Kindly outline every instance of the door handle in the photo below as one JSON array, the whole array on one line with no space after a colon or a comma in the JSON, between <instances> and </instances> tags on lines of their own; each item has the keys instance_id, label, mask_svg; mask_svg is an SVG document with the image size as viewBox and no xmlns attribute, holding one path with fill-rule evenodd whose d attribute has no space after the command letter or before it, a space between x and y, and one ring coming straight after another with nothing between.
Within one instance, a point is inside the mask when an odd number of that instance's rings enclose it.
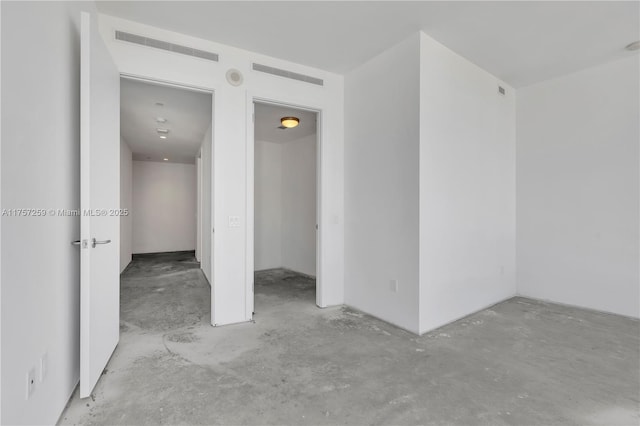
<instances>
[{"instance_id":1,"label":"door handle","mask_svg":"<svg viewBox=\"0 0 640 426\"><path fill-rule=\"evenodd\" d=\"M107 244L111 243L111 241L110 239L108 240L99 241L94 238L92 238L91 243L92 244L92 248L94 248L99 244Z\"/></svg>"},{"instance_id":2,"label":"door handle","mask_svg":"<svg viewBox=\"0 0 640 426\"><path fill-rule=\"evenodd\" d=\"M76 240L71 242L72 246L73 245L81 246L81 248L87 248L88 246L88 241L86 240Z\"/></svg>"}]
</instances>

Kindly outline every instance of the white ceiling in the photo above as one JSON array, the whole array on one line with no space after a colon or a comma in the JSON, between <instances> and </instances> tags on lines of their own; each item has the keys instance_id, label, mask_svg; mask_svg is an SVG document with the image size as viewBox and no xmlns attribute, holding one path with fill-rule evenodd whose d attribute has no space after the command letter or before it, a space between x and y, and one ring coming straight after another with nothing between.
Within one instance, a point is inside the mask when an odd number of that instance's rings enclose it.
<instances>
[{"instance_id":1,"label":"white ceiling","mask_svg":"<svg viewBox=\"0 0 640 426\"><path fill-rule=\"evenodd\" d=\"M279 143L284 143L293 141L316 133L316 112L300 110L282 106L258 103L255 103L255 140ZM280 118L289 116L293 116L300 119L299 125L294 128L282 129L277 128L281 125Z\"/></svg>"},{"instance_id":2,"label":"white ceiling","mask_svg":"<svg viewBox=\"0 0 640 426\"><path fill-rule=\"evenodd\" d=\"M212 120L212 101L211 94L123 78L121 82L121 136L130 147L133 153L133 159L143 161L162 161L165 157L171 162L193 164L198 153L205 134ZM160 139L157 128L168 129L167 139ZM155 122L158 116L167 119L166 123ZM164 103L163 107L155 104L156 102Z\"/></svg>"},{"instance_id":3,"label":"white ceiling","mask_svg":"<svg viewBox=\"0 0 640 426\"><path fill-rule=\"evenodd\" d=\"M611 1L591 2L504 1L490 2L435 1L387 2L359 1L328 2L308 1L279 2L215 1L113 1L97 3L101 12L306 65L343 74L419 30L423 31L458 53L515 87L523 86L632 54L623 50L625 45L640 38L640 3L636 1L618 2Z\"/></svg>"}]
</instances>

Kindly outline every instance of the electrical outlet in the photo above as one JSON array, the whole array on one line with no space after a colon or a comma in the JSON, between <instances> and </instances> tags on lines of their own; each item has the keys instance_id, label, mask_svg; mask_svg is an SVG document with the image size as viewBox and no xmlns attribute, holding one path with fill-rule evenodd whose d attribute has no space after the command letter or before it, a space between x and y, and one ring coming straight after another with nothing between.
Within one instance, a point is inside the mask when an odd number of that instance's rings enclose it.
<instances>
[{"instance_id":1,"label":"electrical outlet","mask_svg":"<svg viewBox=\"0 0 640 426\"><path fill-rule=\"evenodd\" d=\"M44 382L44 380L46 377L48 370L48 353L44 353L41 358L40 361L40 376L39 378L40 382Z\"/></svg>"},{"instance_id":2,"label":"electrical outlet","mask_svg":"<svg viewBox=\"0 0 640 426\"><path fill-rule=\"evenodd\" d=\"M36 375L35 368L32 368L27 372L26 377L26 399L28 400L31 396L35 390L36 382Z\"/></svg>"},{"instance_id":3,"label":"electrical outlet","mask_svg":"<svg viewBox=\"0 0 640 426\"><path fill-rule=\"evenodd\" d=\"M398 280L394 279L392 281L391 279L389 285L390 291L397 293L398 291Z\"/></svg>"}]
</instances>

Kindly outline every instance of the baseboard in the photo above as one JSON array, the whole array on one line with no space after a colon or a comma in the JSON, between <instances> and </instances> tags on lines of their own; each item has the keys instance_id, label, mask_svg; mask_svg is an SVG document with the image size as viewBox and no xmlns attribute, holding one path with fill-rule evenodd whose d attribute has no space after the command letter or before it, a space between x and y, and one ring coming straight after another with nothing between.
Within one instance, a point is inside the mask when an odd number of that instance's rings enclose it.
<instances>
[{"instance_id":1,"label":"baseboard","mask_svg":"<svg viewBox=\"0 0 640 426\"><path fill-rule=\"evenodd\" d=\"M283 270L295 273L311 279L316 279L316 276L315 276L308 274L286 267L282 266L284 267L276 267L257 270L253 271L256 273L267 272L279 270Z\"/></svg>"},{"instance_id":2,"label":"baseboard","mask_svg":"<svg viewBox=\"0 0 640 426\"><path fill-rule=\"evenodd\" d=\"M191 249L193 250L179 250L173 251L155 252L133 253L132 254L132 259L135 257L153 255L164 255L177 254L181 254L194 253L194 258L195 256L195 249Z\"/></svg>"},{"instance_id":3,"label":"baseboard","mask_svg":"<svg viewBox=\"0 0 640 426\"><path fill-rule=\"evenodd\" d=\"M565 303L552 300L548 299L538 298L526 295L520 294L516 294L517 295L513 297L517 297L527 299L541 303L547 304L551 304L569 308L579 309L601 314L612 315L629 319L637 321L640 321L640 317L636 317L619 313L592 308L579 305Z\"/></svg>"},{"instance_id":4,"label":"baseboard","mask_svg":"<svg viewBox=\"0 0 640 426\"><path fill-rule=\"evenodd\" d=\"M123 269L120 273L121 276L126 271L128 270L132 263L132 258Z\"/></svg>"},{"instance_id":5,"label":"baseboard","mask_svg":"<svg viewBox=\"0 0 640 426\"><path fill-rule=\"evenodd\" d=\"M505 298L498 300L500 301L493 302L483 307L477 309L467 314L465 314L433 328L425 331L422 331L417 335L422 336L426 334L437 330L441 328L462 320L467 318L480 312L512 299L519 296L514 294Z\"/></svg>"},{"instance_id":6,"label":"baseboard","mask_svg":"<svg viewBox=\"0 0 640 426\"><path fill-rule=\"evenodd\" d=\"M393 326L400 329L415 335L420 335L415 331L387 319L381 317L370 313L364 310L353 305L352 305L346 303L341 306L344 306L357 311Z\"/></svg>"},{"instance_id":7,"label":"baseboard","mask_svg":"<svg viewBox=\"0 0 640 426\"><path fill-rule=\"evenodd\" d=\"M71 392L67 399L67 402L60 413L56 422L54 423L57 425L61 423L62 417L71 403L73 397L80 384L80 378L78 377L76 385L73 387Z\"/></svg>"},{"instance_id":8,"label":"baseboard","mask_svg":"<svg viewBox=\"0 0 640 426\"><path fill-rule=\"evenodd\" d=\"M266 272L278 270L283 269L285 268L279 267L274 267L272 268L268 268L256 270L253 271L256 272Z\"/></svg>"},{"instance_id":9,"label":"baseboard","mask_svg":"<svg viewBox=\"0 0 640 426\"><path fill-rule=\"evenodd\" d=\"M295 270L290 268L284 267L280 268L303 276L307 278L314 279L315 281L316 277L317 276L315 276L298 271Z\"/></svg>"}]
</instances>

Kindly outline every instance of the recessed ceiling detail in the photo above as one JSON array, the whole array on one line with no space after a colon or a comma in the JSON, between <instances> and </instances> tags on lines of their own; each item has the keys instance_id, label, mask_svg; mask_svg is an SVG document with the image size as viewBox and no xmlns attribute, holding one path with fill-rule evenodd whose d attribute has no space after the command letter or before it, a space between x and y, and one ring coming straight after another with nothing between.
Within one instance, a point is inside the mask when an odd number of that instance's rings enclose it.
<instances>
[{"instance_id":1,"label":"recessed ceiling detail","mask_svg":"<svg viewBox=\"0 0 640 426\"><path fill-rule=\"evenodd\" d=\"M115 33L115 39L118 40L141 45L158 49L164 50L208 60L218 62L219 58L218 54L211 52L171 43L151 38L116 30Z\"/></svg>"},{"instance_id":2,"label":"recessed ceiling detail","mask_svg":"<svg viewBox=\"0 0 640 426\"><path fill-rule=\"evenodd\" d=\"M132 151L134 160L145 161L163 161L166 157L168 162L193 164L212 120L212 97L210 93L163 85L155 83L125 78L121 78L121 135ZM159 115L160 108L155 104L159 99L164 104ZM160 124L157 119L164 118L166 123Z\"/></svg>"}]
</instances>

